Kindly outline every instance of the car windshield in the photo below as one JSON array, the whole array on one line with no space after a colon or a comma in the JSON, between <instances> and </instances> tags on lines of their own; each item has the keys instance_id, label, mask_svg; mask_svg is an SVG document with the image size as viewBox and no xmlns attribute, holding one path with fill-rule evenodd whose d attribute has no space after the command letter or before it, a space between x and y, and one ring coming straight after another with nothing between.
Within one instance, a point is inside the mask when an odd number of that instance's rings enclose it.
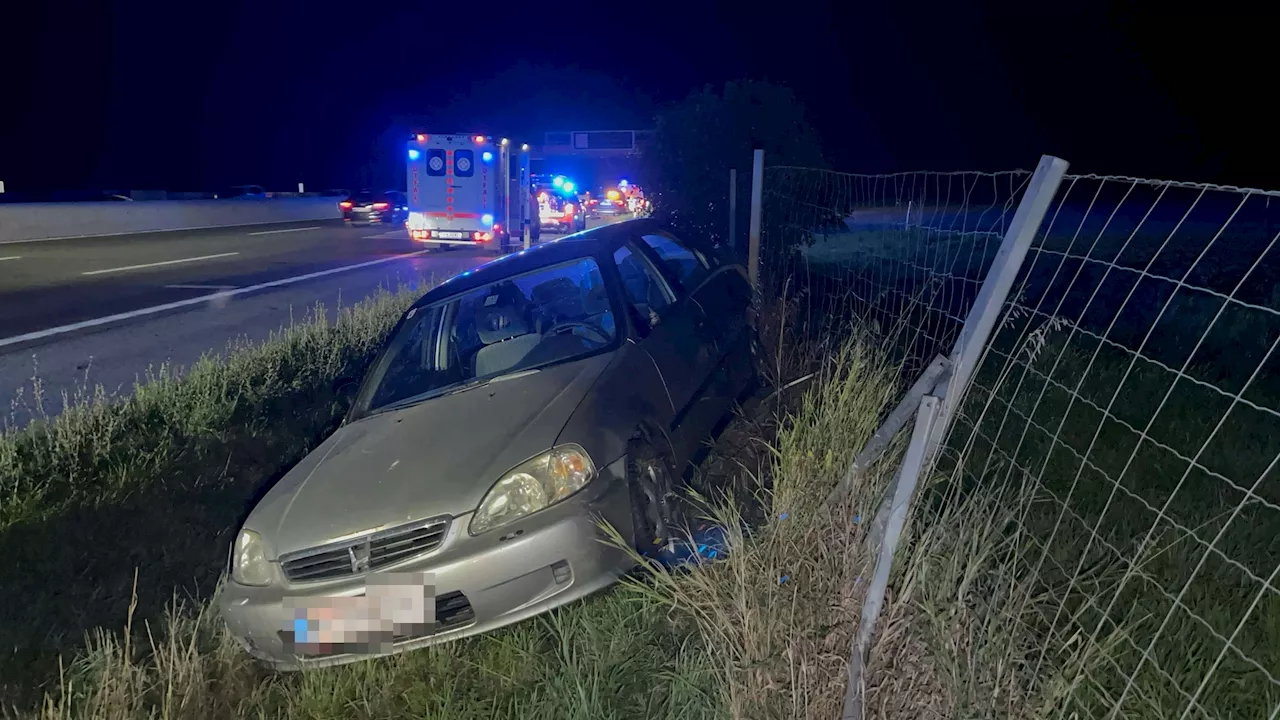
<instances>
[{"instance_id":1,"label":"car windshield","mask_svg":"<svg viewBox=\"0 0 1280 720\"><path fill-rule=\"evenodd\" d=\"M581 258L498 281L426 307L412 309L375 365L356 405L356 417L400 407L520 371L530 371L581 357L612 345L616 337L614 313L598 265L593 258Z\"/></svg>"},{"instance_id":2,"label":"car windshield","mask_svg":"<svg viewBox=\"0 0 1280 720\"><path fill-rule=\"evenodd\" d=\"M373 203L373 194L368 191L362 191L351 195L350 201L357 204Z\"/></svg>"}]
</instances>

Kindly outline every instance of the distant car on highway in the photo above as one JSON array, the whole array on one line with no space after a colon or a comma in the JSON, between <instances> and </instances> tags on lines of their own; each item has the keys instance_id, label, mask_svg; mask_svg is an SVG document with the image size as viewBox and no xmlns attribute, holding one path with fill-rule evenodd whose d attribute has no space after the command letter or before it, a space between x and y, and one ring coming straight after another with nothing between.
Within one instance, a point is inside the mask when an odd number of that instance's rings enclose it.
<instances>
[{"instance_id":1,"label":"distant car on highway","mask_svg":"<svg viewBox=\"0 0 1280 720\"><path fill-rule=\"evenodd\" d=\"M630 212L628 208L626 199L617 189L608 189L603 192L594 208L596 215L603 217L615 217L625 215Z\"/></svg>"},{"instance_id":2,"label":"distant car on highway","mask_svg":"<svg viewBox=\"0 0 1280 720\"><path fill-rule=\"evenodd\" d=\"M675 502L683 471L737 399L754 386L749 284L743 266L690 245L648 220L601 227L497 259L435 287L405 312L377 354L341 427L274 485L251 511L233 544L218 606L230 632L253 657L276 669L295 670L387 655L489 631L547 612L609 586L634 567L633 556L606 541L597 523L602 517L643 554L663 547L681 530Z\"/></svg>"},{"instance_id":3,"label":"distant car on highway","mask_svg":"<svg viewBox=\"0 0 1280 720\"><path fill-rule=\"evenodd\" d=\"M240 185L232 186L214 196L219 199L265 199L267 196L265 189L260 186L254 185Z\"/></svg>"},{"instance_id":4,"label":"distant car on highway","mask_svg":"<svg viewBox=\"0 0 1280 720\"><path fill-rule=\"evenodd\" d=\"M402 224L407 220L409 212L408 200L404 193L393 190L377 193L366 190L352 194L338 204L347 223L369 223Z\"/></svg>"}]
</instances>

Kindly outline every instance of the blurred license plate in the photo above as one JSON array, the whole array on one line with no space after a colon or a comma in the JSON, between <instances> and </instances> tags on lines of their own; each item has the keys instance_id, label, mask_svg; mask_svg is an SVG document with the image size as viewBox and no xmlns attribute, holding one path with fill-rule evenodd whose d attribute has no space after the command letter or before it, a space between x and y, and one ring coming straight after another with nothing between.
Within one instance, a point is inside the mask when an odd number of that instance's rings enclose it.
<instances>
[{"instance_id":1,"label":"blurred license plate","mask_svg":"<svg viewBox=\"0 0 1280 720\"><path fill-rule=\"evenodd\" d=\"M462 232L448 231L438 231L434 234L441 239L463 239L466 237L466 233Z\"/></svg>"},{"instance_id":2,"label":"blurred license plate","mask_svg":"<svg viewBox=\"0 0 1280 720\"><path fill-rule=\"evenodd\" d=\"M365 595L334 597L306 597L286 598L285 607L292 612L291 624L280 633L292 652L301 655L321 655L343 653L387 652L398 638L420 637L434 633L436 626L434 589L430 577L422 574L387 574L369 576Z\"/></svg>"}]
</instances>

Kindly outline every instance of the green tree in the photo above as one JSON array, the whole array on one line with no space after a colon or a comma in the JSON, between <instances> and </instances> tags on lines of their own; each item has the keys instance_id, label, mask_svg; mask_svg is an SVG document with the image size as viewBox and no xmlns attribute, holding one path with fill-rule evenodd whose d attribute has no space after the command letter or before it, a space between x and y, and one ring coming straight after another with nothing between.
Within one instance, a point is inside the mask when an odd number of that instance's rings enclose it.
<instances>
[{"instance_id":1,"label":"green tree","mask_svg":"<svg viewBox=\"0 0 1280 720\"><path fill-rule=\"evenodd\" d=\"M646 196L653 202L655 215L690 234L723 243L728 233L729 168L738 169L738 247L745 248L753 149L764 149L767 165L792 165L816 168L828 168L817 134L806 118L804 108L789 88L764 81L741 80L728 82L720 92L710 85L659 112L654 134L643 155Z\"/></svg>"}]
</instances>

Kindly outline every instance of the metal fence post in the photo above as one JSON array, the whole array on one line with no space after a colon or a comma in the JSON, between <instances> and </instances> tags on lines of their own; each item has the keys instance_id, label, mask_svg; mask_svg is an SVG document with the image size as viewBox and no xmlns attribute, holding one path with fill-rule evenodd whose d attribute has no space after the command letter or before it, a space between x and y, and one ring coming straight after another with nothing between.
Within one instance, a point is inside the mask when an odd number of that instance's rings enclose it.
<instances>
[{"instance_id":1,"label":"metal fence post","mask_svg":"<svg viewBox=\"0 0 1280 720\"><path fill-rule=\"evenodd\" d=\"M761 230L761 213L764 161L764 151L760 149L755 149L753 159L749 235L748 268L750 281L754 289L759 293L759 273Z\"/></svg>"},{"instance_id":2,"label":"metal fence post","mask_svg":"<svg viewBox=\"0 0 1280 720\"><path fill-rule=\"evenodd\" d=\"M873 574L864 600L858 631L855 637L851 654L851 666L842 720L856 720L862 717L862 688L866 654L882 606L895 551L905 524L918 479L928 462L929 452L927 443L937 420L941 402L936 396L926 395L920 399L914 431L891 495L887 501L891 503L884 533L884 540L880 545Z\"/></svg>"},{"instance_id":3,"label":"metal fence post","mask_svg":"<svg viewBox=\"0 0 1280 720\"><path fill-rule=\"evenodd\" d=\"M735 252L740 251L736 244L736 236L737 192L736 188L737 182L737 169L732 167L729 171L729 197L728 201L729 215L728 240L728 246Z\"/></svg>"},{"instance_id":4,"label":"metal fence post","mask_svg":"<svg viewBox=\"0 0 1280 720\"><path fill-rule=\"evenodd\" d=\"M966 319L950 357L950 374L937 382L937 388L920 399L914 429L901 467L890 486L888 495L878 509L870 535L870 550L876 553L876 565L864 602L858 630L852 651L846 700L842 716L843 720L856 720L862 717L863 674L866 656L882 605L893 560L920 477L930 470L953 414L969 384L981 355L1028 251L1068 168L1067 161L1047 155L1042 157L1017 208L1013 219ZM928 391L926 378L922 377L912 391ZM887 444L888 438L879 438L879 442Z\"/></svg>"},{"instance_id":5,"label":"metal fence post","mask_svg":"<svg viewBox=\"0 0 1280 720\"><path fill-rule=\"evenodd\" d=\"M952 365L951 376L941 395L942 407L929 444L930 454L934 454L941 443L959 402L968 387L979 360L1028 251L1069 166L1068 161L1045 154L1041 159L1030 181L972 307L962 327L951 355Z\"/></svg>"}]
</instances>

